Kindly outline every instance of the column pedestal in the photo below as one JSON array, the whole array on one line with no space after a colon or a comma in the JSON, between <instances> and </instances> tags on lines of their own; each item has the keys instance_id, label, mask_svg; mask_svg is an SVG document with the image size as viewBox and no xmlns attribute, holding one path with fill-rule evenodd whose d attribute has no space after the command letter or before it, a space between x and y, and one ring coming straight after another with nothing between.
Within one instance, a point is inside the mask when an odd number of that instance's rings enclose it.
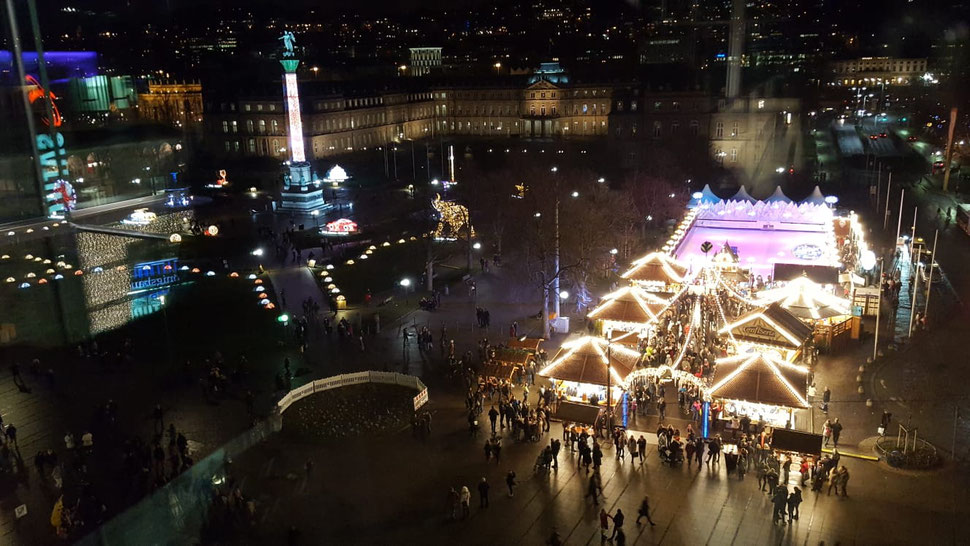
<instances>
[{"instance_id":1,"label":"column pedestal","mask_svg":"<svg viewBox=\"0 0 970 546\"><path fill-rule=\"evenodd\" d=\"M324 201L322 188L316 187L311 180L310 163L305 162L291 162L288 166L288 171L284 176L285 180L281 195L280 210L291 212L303 212L307 213L317 210L322 210L332 206Z\"/></svg>"}]
</instances>

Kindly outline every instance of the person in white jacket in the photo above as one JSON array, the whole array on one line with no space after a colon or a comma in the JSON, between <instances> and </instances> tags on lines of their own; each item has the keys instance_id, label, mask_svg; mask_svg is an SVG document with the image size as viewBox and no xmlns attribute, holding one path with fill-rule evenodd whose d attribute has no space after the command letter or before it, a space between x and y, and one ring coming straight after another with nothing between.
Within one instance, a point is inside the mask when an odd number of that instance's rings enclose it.
<instances>
[{"instance_id":1,"label":"person in white jacket","mask_svg":"<svg viewBox=\"0 0 970 546\"><path fill-rule=\"evenodd\" d=\"M471 496L470 491L467 486L462 486L460 493L460 500L462 519L468 518L470 512L469 505Z\"/></svg>"}]
</instances>

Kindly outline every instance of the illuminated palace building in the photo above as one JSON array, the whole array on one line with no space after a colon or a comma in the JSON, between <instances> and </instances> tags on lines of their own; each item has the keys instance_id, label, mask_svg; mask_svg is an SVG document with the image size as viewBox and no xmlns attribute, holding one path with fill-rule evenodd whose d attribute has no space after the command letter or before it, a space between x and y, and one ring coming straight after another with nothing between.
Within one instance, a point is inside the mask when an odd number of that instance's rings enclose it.
<instances>
[{"instance_id":1,"label":"illuminated palace building","mask_svg":"<svg viewBox=\"0 0 970 546\"><path fill-rule=\"evenodd\" d=\"M776 161L768 161L769 141L788 138L798 147L800 102L793 99L746 97L727 100L699 91L657 91L642 85L573 80L557 63L543 63L537 70L517 76L468 77L464 79L428 77L334 83L314 81L312 73L299 73L306 155L310 161L403 140L447 137L574 139L603 138L637 141L661 141L685 137L708 139L713 158L736 171L745 183L773 173ZM268 83L258 88L243 89L234 86L223 90L204 88L206 142L212 152L236 156L271 156L286 160L288 155L285 117L279 83Z\"/></svg>"}]
</instances>

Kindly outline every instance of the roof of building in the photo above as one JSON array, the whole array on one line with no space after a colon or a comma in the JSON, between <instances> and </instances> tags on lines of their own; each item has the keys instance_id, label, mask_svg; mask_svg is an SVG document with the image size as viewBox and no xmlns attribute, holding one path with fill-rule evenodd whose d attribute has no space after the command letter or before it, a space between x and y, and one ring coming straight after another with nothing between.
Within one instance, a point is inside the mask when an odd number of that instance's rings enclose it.
<instances>
[{"instance_id":1,"label":"roof of building","mask_svg":"<svg viewBox=\"0 0 970 546\"><path fill-rule=\"evenodd\" d=\"M648 324L654 322L657 318L669 305L670 301L655 294L646 291L636 286L626 286L606 296L606 300L590 312L588 316L593 319L635 324Z\"/></svg>"},{"instance_id":2,"label":"roof of building","mask_svg":"<svg viewBox=\"0 0 970 546\"><path fill-rule=\"evenodd\" d=\"M602 337L586 336L564 343L555 357L547 366L540 371L538 375L564 381L601 385L613 384L620 385L635 367L640 357L640 353L621 344L610 344ZM608 363L610 377L608 381Z\"/></svg>"},{"instance_id":3,"label":"roof of building","mask_svg":"<svg viewBox=\"0 0 970 546\"><path fill-rule=\"evenodd\" d=\"M810 406L806 400L808 369L759 352L732 356L717 360L712 385L708 392L711 397L793 408L802 408Z\"/></svg>"},{"instance_id":4,"label":"roof of building","mask_svg":"<svg viewBox=\"0 0 970 546\"><path fill-rule=\"evenodd\" d=\"M631 268L622 274L621 278L635 282L663 282L667 284L682 283L688 272L687 267L665 253L659 252L653 252L633 262Z\"/></svg>"},{"instance_id":5,"label":"roof of building","mask_svg":"<svg viewBox=\"0 0 970 546\"><path fill-rule=\"evenodd\" d=\"M767 307L755 309L739 317L732 323L721 329L720 333L729 333L737 340L791 349L796 349L802 346L810 337L812 333L812 328L804 323L778 303L773 303Z\"/></svg>"}]
</instances>

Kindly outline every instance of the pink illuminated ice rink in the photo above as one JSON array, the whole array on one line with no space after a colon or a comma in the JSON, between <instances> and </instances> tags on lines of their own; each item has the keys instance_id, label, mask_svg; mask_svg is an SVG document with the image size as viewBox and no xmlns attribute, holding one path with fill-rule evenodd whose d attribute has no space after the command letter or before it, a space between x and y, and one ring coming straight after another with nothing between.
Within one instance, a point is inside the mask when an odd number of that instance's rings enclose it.
<instances>
[{"instance_id":1,"label":"pink illuminated ice rink","mask_svg":"<svg viewBox=\"0 0 970 546\"><path fill-rule=\"evenodd\" d=\"M787 263L813 265L832 265L830 254L832 249L829 237L824 231L801 231L752 229L717 227L707 227L694 225L687 233L674 254L677 259L690 265L692 271L696 271L705 261L721 250L726 242L736 250L739 260L739 264L742 268L751 269L753 274L765 277L772 275L775 263ZM701 250L701 244L706 241L714 246L706 259Z\"/></svg>"}]
</instances>

